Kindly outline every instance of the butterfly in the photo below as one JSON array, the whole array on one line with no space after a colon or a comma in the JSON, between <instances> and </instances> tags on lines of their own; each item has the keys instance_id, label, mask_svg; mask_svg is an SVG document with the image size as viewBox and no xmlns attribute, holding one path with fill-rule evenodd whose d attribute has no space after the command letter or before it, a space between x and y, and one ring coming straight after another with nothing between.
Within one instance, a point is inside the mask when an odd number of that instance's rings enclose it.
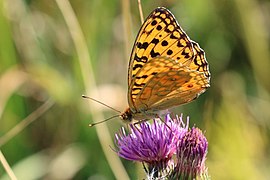
<instances>
[{"instance_id":1,"label":"butterfly","mask_svg":"<svg viewBox=\"0 0 270 180\"><path fill-rule=\"evenodd\" d=\"M163 7L158 7L149 15L143 24L138 34L133 47L129 63L128 76L128 102L129 106L125 111L120 114L120 118L125 122L131 123L132 120L143 121L157 117L165 111L175 106L178 106L193 101L210 87L210 76L209 67L205 57L205 53L196 42L192 41L182 29L171 12ZM91 126L106 121L117 116L115 116L100 122L89 125ZM89 98L112 109L114 109L105 104L94 99Z\"/></svg>"},{"instance_id":2,"label":"butterfly","mask_svg":"<svg viewBox=\"0 0 270 180\"><path fill-rule=\"evenodd\" d=\"M134 119L139 121L158 117L161 112L170 108L190 102L194 100L208 88L210 87L210 76L209 67L205 57L205 53L196 42L192 41L182 29L171 12L163 7L158 7L149 15L143 24L138 34L133 47L129 63L128 76L128 101L129 107L119 116L123 121L130 122Z\"/></svg>"}]
</instances>

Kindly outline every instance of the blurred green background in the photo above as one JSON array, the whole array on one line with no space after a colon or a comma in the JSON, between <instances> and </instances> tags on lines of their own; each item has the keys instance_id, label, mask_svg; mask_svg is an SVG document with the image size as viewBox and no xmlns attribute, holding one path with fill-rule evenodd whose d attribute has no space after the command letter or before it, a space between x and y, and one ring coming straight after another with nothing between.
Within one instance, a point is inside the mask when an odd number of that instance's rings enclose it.
<instances>
[{"instance_id":1,"label":"blurred green background","mask_svg":"<svg viewBox=\"0 0 270 180\"><path fill-rule=\"evenodd\" d=\"M142 179L144 175L142 165L117 158L113 141L114 135L123 124L117 118L92 128L88 127L89 123L102 120L118 113L80 97L86 94L122 111L127 107L127 69L129 57L133 42L141 24L137 1L95 0L79 0L75 1L58 0L54 1L40 0L1 0L0 5L0 146L1 151L0 158L2 162L6 159L18 179L105 179ZM175 113L190 117L190 125L195 124L203 130L209 142L208 158L206 163L212 179L270 179L270 96L270 50L269 46L270 24L270 0L264 0L155 0L144 0L142 6L145 17L158 6L164 6L171 10L182 27L192 39L196 41L205 50L211 73L211 87L195 101L189 104L173 109ZM0 179L9 179L4 168L0 165Z\"/></svg>"}]
</instances>

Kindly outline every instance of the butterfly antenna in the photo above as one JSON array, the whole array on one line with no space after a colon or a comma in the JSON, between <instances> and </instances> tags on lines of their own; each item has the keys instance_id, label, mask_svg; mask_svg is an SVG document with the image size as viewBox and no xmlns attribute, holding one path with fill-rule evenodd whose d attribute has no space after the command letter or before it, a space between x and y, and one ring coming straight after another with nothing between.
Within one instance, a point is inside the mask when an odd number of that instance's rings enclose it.
<instances>
[{"instance_id":1,"label":"butterfly antenna","mask_svg":"<svg viewBox=\"0 0 270 180\"><path fill-rule=\"evenodd\" d=\"M121 111L117 110L112 107L107 105L107 104L101 102L93 98L89 97L85 95L82 95L83 98L89 99L94 101L107 107L117 112L121 113Z\"/></svg>"},{"instance_id":2,"label":"butterfly antenna","mask_svg":"<svg viewBox=\"0 0 270 180\"><path fill-rule=\"evenodd\" d=\"M138 5L140 16L141 22L143 25L144 20L142 8L141 4L141 0L138 0Z\"/></svg>"},{"instance_id":3,"label":"butterfly antenna","mask_svg":"<svg viewBox=\"0 0 270 180\"><path fill-rule=\"evenodd\" d=\"M109 118L102 121L101 121L94 123L89 124L89 127L92 127L98 124L100 124L107 121L117 117L119 117L119 115L114 115L116 116L113 116Z\"/></svg>"}]
</instances>

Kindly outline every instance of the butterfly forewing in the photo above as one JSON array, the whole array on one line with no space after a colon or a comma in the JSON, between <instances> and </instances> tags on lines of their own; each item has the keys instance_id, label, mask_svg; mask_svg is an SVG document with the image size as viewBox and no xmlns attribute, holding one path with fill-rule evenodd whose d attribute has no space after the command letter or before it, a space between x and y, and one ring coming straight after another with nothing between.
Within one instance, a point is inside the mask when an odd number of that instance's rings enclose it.
<instances>
[{"instance_id":1,"label":"butterfly forewing","mask_svg":"<svg viewBox=\"0 0 270 180\"><path fill-rule=\"evenodd\" d=\"M174 17L167 9L163 8L156 8L148 17L142 26L138 34L133 48L129 65L129 70L128 81L129 85L136 74L143 65L148 62L148 60L158 56L166 56L179 61L192 61L193 55L193 48L190 40L186 34L181 28L176 21Z\"/></svg>"},{"instance_id":2,"label":"butterfly forewing","mask_svg":"<svg viewBox=\"0 0 270 180\"><path fill-rule=\"evenodd\" d=\"M196 70L200 72L203 72L206 77L206 81L209 83L206 83L210 86L209 84L210 78L210 74L208 64L206 60L204 51L200 48L198 43L194 42L192 42L194 53L194 59L189 66L191 69Z\"/></svg>"}]
</instances>

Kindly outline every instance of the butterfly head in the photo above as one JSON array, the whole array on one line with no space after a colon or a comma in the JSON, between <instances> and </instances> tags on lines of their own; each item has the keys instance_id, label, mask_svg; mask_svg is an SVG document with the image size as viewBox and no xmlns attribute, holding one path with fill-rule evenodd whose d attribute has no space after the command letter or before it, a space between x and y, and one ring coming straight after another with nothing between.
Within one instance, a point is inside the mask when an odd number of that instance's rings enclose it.
<instances>
[{"instance_id":1,"label":"butterfly head","mask_svg":"<svg viewBox=\"0 0 270 180\"><path fill-rule=\"evenodd\" d=\"M126 123L131 123L133 118L132 111L131 112L130 108L127 108L124 112L120 114L120 116L121 120L122 120Z\"/></svg>"}]
</instances>

